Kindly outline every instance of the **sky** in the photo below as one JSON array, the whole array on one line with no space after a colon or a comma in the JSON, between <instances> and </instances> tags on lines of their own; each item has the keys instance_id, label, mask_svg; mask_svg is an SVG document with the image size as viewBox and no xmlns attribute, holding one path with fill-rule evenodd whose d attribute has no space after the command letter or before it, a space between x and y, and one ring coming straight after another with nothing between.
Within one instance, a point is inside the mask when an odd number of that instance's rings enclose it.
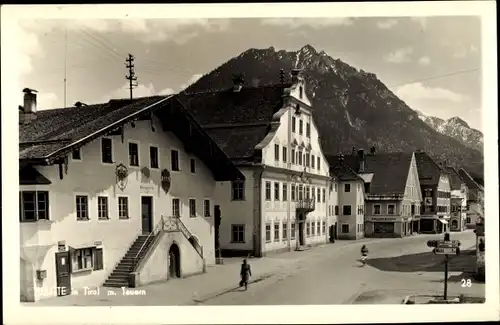
<instances>
[{"instance_id":1,"label":"sky","mask_svg":"<svg viewBox=\"0 0 500 325\"><path fill-rule=\"evenodd\" d=\"M318 52L322 50L334 58L338 58L358 69L373 73L412 108L425 114L447 119L458 115L472 127L482 131L481 118L482 105L481 96L481 19L476 16L387 17L331 18L292 18L142 19L136 18L117 20L92 19L70 20L42 19L19 20L20 39L19 59L21 63L20 86L36 89L39 93L38 108L43 109L65 107L64 78L66 69L66 107L80 101L89 104L128 96L125 61L129 52L135 56L136 75L139 85L134 91L134 96L175 93L226 61L250 48L268 48L272 46L277 50L297 50L307 44L312 45ZM23 97L20 90L19 101Z\"/></svg>"}]
</instances>

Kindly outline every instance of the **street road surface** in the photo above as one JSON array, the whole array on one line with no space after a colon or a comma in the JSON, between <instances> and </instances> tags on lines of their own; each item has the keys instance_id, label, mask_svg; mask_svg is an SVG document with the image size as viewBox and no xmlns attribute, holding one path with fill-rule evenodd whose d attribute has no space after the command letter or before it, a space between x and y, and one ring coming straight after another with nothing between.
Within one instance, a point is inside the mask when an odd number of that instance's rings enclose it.
<instances>
[{"instance_id":1,"label":"street road surface","mask_svg":"<svg viewBox=\"0 0 500 325\"><path fill-rule=\"evenodd\" d=\"M363 267L359 261L362 242L344 246L339 249L333 244L320 248L309 258L267 279L250 285L247 292L240 289L197 303L203 305L252 305L365 304L400 303L406 294L443 294L444 264L444 255L434 255L431 248L427 247L426 242L431 239L442 239L443 235L427 236L417 236L411 238L397 239L389 239L366 244L370 252L367 264ZM452 239L461 241L461 248L464 254L450 257L448 289L449 295L456 295L460 294L484 297L484 284L475 282L464 270L473 271L475 256L465 250L475 246L475 235L471 230L463 233L451 233ZM470 286L462 286L462 279L470 281Z\"/></svg>"}]
</instances>

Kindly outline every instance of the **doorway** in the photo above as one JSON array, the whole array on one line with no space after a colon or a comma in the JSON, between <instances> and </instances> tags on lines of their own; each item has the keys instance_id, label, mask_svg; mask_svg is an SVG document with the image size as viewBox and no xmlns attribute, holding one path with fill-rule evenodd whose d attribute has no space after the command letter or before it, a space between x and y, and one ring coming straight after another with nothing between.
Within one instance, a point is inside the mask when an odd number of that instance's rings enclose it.
<instances>
[{"instance_id":1,"label":"doorway","mask_svg":"<svg viewBox=\"0 0 500 325\"><path fill-rule=\"evenodd\" d=\"M61 252L55 253L56 265L56 285L58 288L57 292L57 296L63 296L71 294L71 284L70 265L71 261L69 251Z\"/></svg>"},{"instance_id":2,"label":"doorway","mask_svg":"<svg viewBox=\"0 0 500 325\"><path fill-rule=\"evenodd\" d=\"M168 261L169 277L172 278L180 278L181 276L180 263L180 251L178 245L174 243L175 244L172 244L169 250L169 257Z\"/></svg>"},{"instance_id":3,"label":"doorway","mask_svg":"<svg viewBox=\"0 0 500 325\"><path fill-rule=\"evenodd\" d=\"M301 246L305 245L304 236L304 223L303 221L299 221L298 227L299 235L299 243Z\"/></svg>"},{"instance_id":4,"label":"doorway","mask_svg":"<svg viewBox=\"0 0 500 325\"><path fill-rule=\"evenodd\" d=\"M141 204L142 226L142 230L144 234L148 234L153 231L152 218L152 197L148 196L141 196Z\"/></svg>"}]
</instances>

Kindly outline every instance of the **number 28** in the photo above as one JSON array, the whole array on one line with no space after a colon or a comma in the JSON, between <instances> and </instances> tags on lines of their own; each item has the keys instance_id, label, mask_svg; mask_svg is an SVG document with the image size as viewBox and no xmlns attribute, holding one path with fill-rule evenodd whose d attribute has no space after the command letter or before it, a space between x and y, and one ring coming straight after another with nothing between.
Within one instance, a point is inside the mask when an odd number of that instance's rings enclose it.
<instances>
[{"instance_id":1,"label":"number 28","mask_svg":"<svg viewBox=\"0 0 500 325\"><path fill-rule=\"evenodd\" d=\"M471 287L472 285L471 279L461 279L461 287Z\"/></svg>"}]
</instances>

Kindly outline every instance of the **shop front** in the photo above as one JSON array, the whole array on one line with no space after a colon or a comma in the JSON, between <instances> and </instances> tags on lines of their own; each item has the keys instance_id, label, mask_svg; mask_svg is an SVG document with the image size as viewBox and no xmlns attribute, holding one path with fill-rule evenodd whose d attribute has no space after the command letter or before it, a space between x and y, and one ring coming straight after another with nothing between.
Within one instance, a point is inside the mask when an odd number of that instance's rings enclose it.
<instances>
[{"instance_id":1,"label":"shop front","mask_svg":"<svg viewBox=\"0 0 500 325\"><path fill-rule=\"evenodd\" d=\"M365 236L368 237L386 238L403 237L405 232L404 226L401 218L395 217L369 216L365 216Z\"/></svg>"},{"instance_id":2,"label":"shop front","mask_svg":"<svg viewBox=\"0 0 500 325\"><path fill-rule=\"evenodd\" d=\"M421 216L420 221L420 233L443 233L448 231L449 229L449 217L433 215L434 216Z\"/></svg>"}]
</instances>

